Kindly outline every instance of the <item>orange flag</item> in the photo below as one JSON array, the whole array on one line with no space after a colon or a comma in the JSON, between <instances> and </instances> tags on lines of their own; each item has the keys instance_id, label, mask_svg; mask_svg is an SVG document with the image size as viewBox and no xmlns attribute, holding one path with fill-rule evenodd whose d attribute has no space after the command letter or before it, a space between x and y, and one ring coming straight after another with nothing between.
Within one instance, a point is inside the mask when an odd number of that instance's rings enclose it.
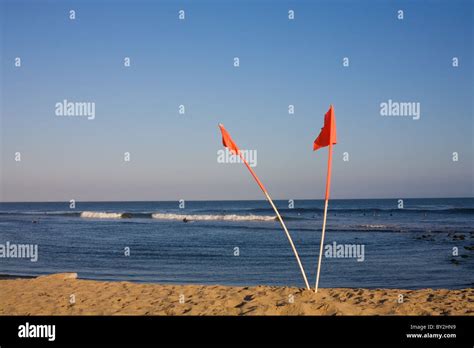
<instances>
[{"instance_id":1,"label":"orange flag","mask_svg":"<svg viewBox=\"0 0 474 348\"><path fill-rule=\"evenodd\" d=\"M325 115L324 121L324 125L320 133L314 142L313 147L313 152L320 148L335 144L337 143L336 134L336 123L333 106L331 105L328 111Z\"/></svg>"},{"instance_id":2,"label":"orange flag","mask_svg":"<svg viewBox=\"0 0 474 348\"><path fill-rule=\"evenodd\" d=\"M315 292L318 292L319 280L323 251L328 205L331 179L332 161L332 145L337 143L336 134L336 124L333 106L331 105L328 111L325 115L324 121L324 125L320 133L314 142L313 147L314 152L320 148L328 146L328 166L326 182L325 202L324 211L323 224L318 265L316 279Z\"/></svg>"},{"instance_id":3,"label":"orange flag","mask_svg":"<svg viewBox=\"0 0 474 348\"><path fill-rule=\"evenodd\" d=\"M225 128L223 124L218 125L221 131L222 135L222 140L223 146L229 149L230 152L234 154L239 156L242 160L256 181L259 186L265 194L267 194L262 182L259 179L256 174L253 170L249 165L247 161L240 151L240 150L230 136L230 135Z\"/></svg>"},{"instance_id":4,"label":"orange flag","mask_svg":"<svg viewBox=\"0 0 474 348\"><path fill-rule=\"evenodd\" d=\"M219 124L219 127L221 131L222 135L222 140L223 146L227 148L233 153L236 155L239 154L240 150L239 149L232 139L227 131L224 127L223 124Z\"/></svg>"}]
</instances>

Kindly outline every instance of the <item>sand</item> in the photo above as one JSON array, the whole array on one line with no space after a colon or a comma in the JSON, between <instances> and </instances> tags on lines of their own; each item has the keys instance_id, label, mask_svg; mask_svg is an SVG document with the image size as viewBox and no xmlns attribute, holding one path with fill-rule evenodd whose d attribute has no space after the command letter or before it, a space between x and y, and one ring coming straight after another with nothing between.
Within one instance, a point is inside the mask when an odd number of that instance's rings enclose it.
<instances>
[{"instance_id":1,"label":"sand","mask_svg":"<svg viewBox=\"0 0 474 348\"><path fill-rule=\"evenodd\" d=\"M403 290L391 289L323 288L316 294L301 288L264 286L246 287L211 285L176 285L142 284L127 282L108 282L76 279L76 273L63 273L28 279L0 280L0 315L474 315L474 288L453 290L439 289ZM399 303L400 295L403 295L403 302Z\"/></svg>"}]
</instances>

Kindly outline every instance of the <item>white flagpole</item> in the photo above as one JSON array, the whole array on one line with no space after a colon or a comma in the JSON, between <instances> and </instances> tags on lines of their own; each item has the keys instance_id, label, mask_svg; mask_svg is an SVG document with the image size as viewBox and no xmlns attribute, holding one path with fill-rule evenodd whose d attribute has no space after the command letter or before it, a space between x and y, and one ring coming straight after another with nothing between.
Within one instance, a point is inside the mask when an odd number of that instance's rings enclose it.
<instances>
[{"instance_id":1,"label":"white flagpole","mask_svg":"<svg viewBox=\"0 0 474 348\"><path fill-rule=\"evenodd\" d=\"M291 237L283 220L272 200L268 193L246 160L242 155L240 151L238 153L240 157L243 161L261 189L277 215L279 221L285 232L291 246L296 258L304 280L306 286L308 290L311 290L310 286L307 279L304 269L298 254Z\"/></svg>"},{"instance_id":2,"label":"white flagpole","mask_svg":"<svg viewBox=\"0 0 474 348\"><path fill-rule=\"evenodd\" d=\"M332 160L332 144L329 144L328 149L328 167L326 185L325 204L323 221L323 225L321 238L320 251L319 255L317 272L315 288L315 293L319 292L318 291L320 272L322 259L324 242L325 234L326 223L328 203L329 199L330 183L331 174Z\"/></svg>"},{"instance_id":3,"label":"white flagpole","mask_svg":"<svg viewBox=\"0 0 474 348\"><path fill-rule=\"evenodd\" d=\"M321 240L319 256L316 280L315 290L316 294L318 291L320 272L321 264L322 260L323 250L325 234L326 220L327 214L328 200L325 200L324 216L323 220L323 224Z\"/></svg>"},{"instance_id":4,"label":"white flagpole","mask_svg":"<svg viewBox=\"0 0 474 348\"><path fill-rule=\"evenodd\" d=\"M312 290L308 282L307 277L296 249L290 235L284 222L276 207L273 202L265 188L259 179L256 174L250 166L245 158L240 151L237 146L232 140L222 124L219 124L219 127L222 133L223 139L223 145L229 148L234 154L238 154L241 159L244 163L251 174L259 186L274 210L277 215L279 221L285 232L294 253L296 258L304 280L306 286L308 290Z\"/></svg>"},{"instance_id":5,"label":"white flagpole","mask_svg":"<svg viewBox=\"0 0 474 348\"><path fill-rule=\"evenodd\" d=\"M304 279L307 289L309 290L311 289L309 284L302 264L294 244L285 224L283 220L269 195L265 190L264 192L265 194L267 199L270 203L275 212L276 213L280 223L284 230L297 260L300 269Z\"/></svg>"}]
</instances>

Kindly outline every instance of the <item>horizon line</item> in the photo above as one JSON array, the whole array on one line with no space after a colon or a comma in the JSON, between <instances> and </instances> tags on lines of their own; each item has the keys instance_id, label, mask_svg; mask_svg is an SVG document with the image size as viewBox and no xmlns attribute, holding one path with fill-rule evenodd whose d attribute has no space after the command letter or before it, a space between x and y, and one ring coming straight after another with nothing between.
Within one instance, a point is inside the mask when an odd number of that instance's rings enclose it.
<instances>
[{"instance_id":1,"label":"horizon line","mask_svg":"<svg viewBox=\"0 0 474 348\"><path fill-rule=\"evenodd\" d=\"M330 198L331 201L350 200L386 200L409 199L474 199L473 195L472 197L465 196L467 197L402 197L380 198ZM176 200L75 200L75 202L90 203L126 203L163 202L179 202L180 198ZM265 199L239 199L235 200L229 199L212 199L208 200L202 199L192 199L183 201L187 202L245 202L268 201ZM69 203L71 200L67 200L63 201L0 201L0 204L19 203ZM302 199L296 198L290 200L297 201L323 201L324 203L324 198L314 199L310 199L306 198ZM291 199L274 199L274 201L287 201Z\"/></svg>"}]
</instances>

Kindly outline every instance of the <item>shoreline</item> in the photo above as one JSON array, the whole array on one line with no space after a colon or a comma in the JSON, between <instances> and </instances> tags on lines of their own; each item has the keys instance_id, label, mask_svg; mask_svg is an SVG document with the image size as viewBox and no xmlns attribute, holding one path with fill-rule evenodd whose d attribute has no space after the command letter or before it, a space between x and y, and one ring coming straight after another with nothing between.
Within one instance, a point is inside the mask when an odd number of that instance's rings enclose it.
<instances>
[{"instance_id":1,"label":"shoreline","mask_svg":"<svg viewBox=\"0 0 474 348\"><path fill-rule=\"evenodd\" d=\"M102 283L125 283L145 285L176 286L205 286L203 287L219 286L232 288L237 287L255 287L262 286L272 288L292 288L305 290L304 286L299 287L295 285L291 285L287 286L278 284L224 284L211 282L209 283L203 283L185 282L181 283L172 281L166 282L158 282L142 280L110 279L102 279L87 277L81 277L73 272L62 272L58 273L53 273L30 275L23 275L4 273L0 275L0 280L10 280L33 279L56 275L76 274L77 275L75 279L79 280L99 282ZM474 282L463 286L449 288L443 287L409 287L403 288L389 287L385 288L377 287L346 287L342 286L336 288L341 290L362 289L370 291L373 290L401 290L408 291L431 290L446 290L450 291L472 289L468 286L474 285ZM312 289L314 292L314 283Z\"/></svg>"},{"instance_id":2,"label":"shoreline","mask_svg":"<svg viewBox=\"0 0 474 348\"><path fill-rule=\"evenodd\" d=\"M0 315L201 315L377 315L474 315L474 288L456 289L421 289L417 290L397 289L329 288L321 288L317 294L302 288L274 286L170 285L172 284L136 283L121 281L102 281L77 279L77 273L61 273L29 278L4 278L0 277Z\"/></svg>"}]
</instances>

